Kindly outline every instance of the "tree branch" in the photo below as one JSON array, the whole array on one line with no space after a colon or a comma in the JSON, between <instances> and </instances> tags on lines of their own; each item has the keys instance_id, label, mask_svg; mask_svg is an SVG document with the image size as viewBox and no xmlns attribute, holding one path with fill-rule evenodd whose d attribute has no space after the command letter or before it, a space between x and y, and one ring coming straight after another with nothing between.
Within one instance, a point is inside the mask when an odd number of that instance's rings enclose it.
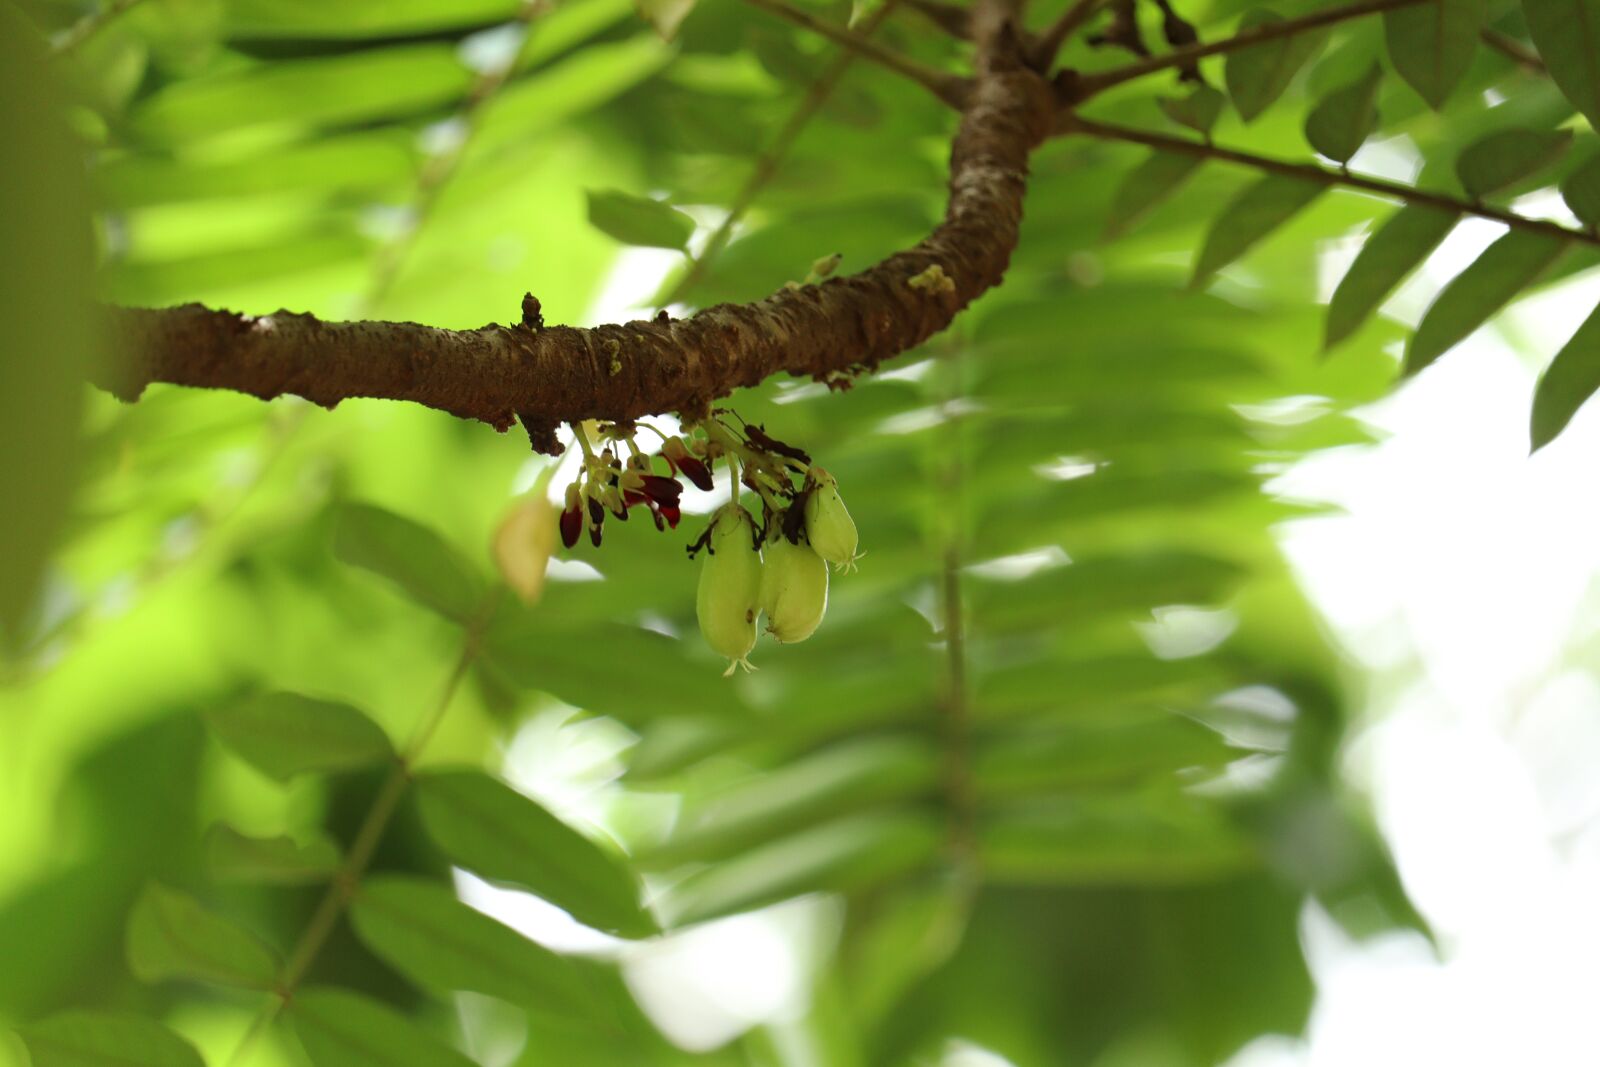
<instances>
[{"instance_id":1,"label":"tree branch","mask_svg":"<svg viewBox=\"0 0 1600 1067\"><path fill-rule=\"evenodd\" d=\"M752 6L785 19L802 28L825 37L917 83L951 106L960 110L968 87L965 79L931 68L873 42L863 36L817 18L783 0L747 0Z\"/></svg>"},{"instance_id":2,"label":"tree branch","mask_svg":"<svg viewBox=\"0 0 1600 1067\"><path fill-rule=\"evenodd\" d=\"M254 317L192 305L163 310L114 309L111 333L125 346L123 365L98 382L121 398L134 400L150 382L228 389L267 399L291 392L328 408L351 396L407 400L506 429L518 414L547 423L586 419L627 420L658 412L702 413L720 396L780 372L823 379L871 368L943 330L960 310L1001 279L1017 239L1030 152L1055 127L1057 108L1050 85L1022 63L1020 38L1001 0L983 0L974 11L979 63L952 147L949 202L943 222L925 240L859 274L776 293L752 304L713 306L687 319L639 321L590 329L492 325L456 332L409 323L333 322L286 312Z\"/></svg>"},{"instance_id":3,"label":"tree branch","mask_svg":"<svg viewBox=\"0 0 1600 1067\"><path fill-rule=\"evenodd\" d=\"M1036 69L1043 71L1048 70L1067 38L1086 23L1102 6L1103 0L1075 0L1058 20L1037 37L1030 51L1030 61Z\"/></svg>"},{"instance_id":4,"label":"tree branch","mask_svg":"<svg viewBox=\"0 0 1600 1067\"><path fill-rule=\"evenodd\" d=\"M1079 75L1073 97L1080 101L1114 86L1166 69L1186 66L1206 57L1233 52L1258 44L1359 17L1416 4L1424 0L1357 0L1357 2L1312 13L1302 17L1257 25L1224 39L1177 49L1107 71Z\"/></svg>"},{"instance_id":5,"label":"tree branch","mask_svg":"<svg viewBox=\"0 0 1600 1067\"><path fill-rule=\"evenodd\" d=\"M1424 190L1396 182L1335 170L1311 163L1285 161L1220 147L1215 144L1093 121L1069 115L1060 123L1060 133L1079 133L1101 139L1141 144L1158 150L1237 164L1264 172L1360 190L1406 203L1434 207L1500 222L1514 229L1600 246L1600 234L1568 227L1555 222L1528 218L1488 204Z\"/></svg>"}]
</instances>

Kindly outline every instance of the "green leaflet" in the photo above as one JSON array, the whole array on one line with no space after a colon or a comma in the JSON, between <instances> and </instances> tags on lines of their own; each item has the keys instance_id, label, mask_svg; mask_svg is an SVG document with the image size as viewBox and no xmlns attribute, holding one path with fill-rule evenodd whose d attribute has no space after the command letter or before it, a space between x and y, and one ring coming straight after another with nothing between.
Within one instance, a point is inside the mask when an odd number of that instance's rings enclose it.
<instances>
[{"instance_id":1,"label":"green leaflet","mask_svg":"<svg viewBox=\"0 0 1600 1067\"><path fill-rule=\"evenodd\" d=\"M409 1067L475 1067L472 1060L395 1010L365 995L342 989L314 987L298 991L287 1013L301 1042L315 1067L393 1067L402 1063Z\"/></svg>"},{"instance_id":2,"label":"green leaflet","mask_svg":"<svg viewBox=\"0 0 1600 1067\"><path fill-rule=\"evenodd\" d=\"M1550 442L1565 428L1579 409L1600 387L1600 309L1596 309L1582 324L1545 370L1536 387L1531 416L1530 436L1532 449L1537 450Z\"/></svg>"},{"instance_id":3,"label":"green leaflet","mask_svg":"<svg viewBox=\"0 0 1600 1067\"><path fill-rule=\"evenodd\" d=\"M1342 165L1348 162L1375 128L1378 120L1375 103L1382 72L1376 63L1359 81L1329 92L1308 115L1305 126L1306 139L1316 151Z\"/></svg>"},{"instance_id":4,"label":"green leaflet","mask_svg":"<svg viewBox=\"0 0 1600 1067\"><path fill-rule=\"evenodd\" d=\"M753 909L808 892L858 889L923 867L936 859L945 831L940 820L928 812L894 811L848 817L819 825L690 875L671 889L661 905L671 924L680 926Z\"/></svg>"},{"instance_id":5,"label":"green leaflet","mask_svg":"<svg viewBox=\"0 0 1600 1067\"><path fill-rule=\"evenodd\" d=\"M264 773L282 781L300 774L341 771L377 764L393 757L393 749L382 729L360 711L345 704L320 700L293 693L273 691L204 712L208 725L228 749Z\"/></svg>"},{"instance_id":6,"label":"green leaflet","mask_svg":"<svg viewBox=\"0 0 1600 1067\"><path fill-rule=\"evenodd\" d=\"M229 920L205 909L194 898L151 882L135 904L128 923L126 946L130 968L141 981L154 982L169 978L192 979L251 989L271 989L277 976L278 962L272 950L253 934Z\"/></svg>"},{"instance_id":7,"label":"green leaflet","mask_svg":"<svg viewBox=\"0 0 1600 1067\"><path fill-rule=\"evenodd\" d=\"M685 250L695 227L693 219L664 202L645 197L639 197L615 190L588 190L586 194L587 216L591 224L613 238L624 243L638 246Z\"/></svg>"},{"instance_id":8,"label":"green leaflet","mask_svg":"<svg viewBox=\"0 0 1600 1067\"><path fill-rule=\"evenodd\" d=\"M288 836L256 837L244 834L224 823L215 823L205 832L203 843L208 873L215 881L289 885L321 881L333 873L340 861L338 848L330 839L320 836L303 845Z\"/></svg>"},{"instance_id":9,"label":"green leaflet","mask_svg":"<svg viewBox=\"0 0 1600 1067\"><path fill-rule=\"evenodd\" d=\"M1207 136L1218 120L1227 98L1219 91L1207 85L1197 85L1187 97L1179 98L1160 97L1157 102L1164 113L1173 121Z\"/></svg>"},{"instance_id":10,"label":"green leaflet","mask_svg":"<svg viewBox=\"0 0 1600 1067\"><path fill-rule=\"evenodd\" d=\"M74 1010L58 1014L40 1022L21 1027L17 1031L28 1051L33 1067L200 1067L205 1065L198 1052L187 1041L159 1022L137 1015L110 1012Z\"/></svg>"},{"instance_id":11,"label":"green leaflet","mask_svg":"<svg viewBox=\"0 0 1600 1067\"><path fill-rule=\"evenodd\" d=\"M1600 128L1600 0L1523 0L1522 7L1531 39L1557 87L1593 127Z\"/></svg>"},{"instance_id":12,"label":"green leaflet","mask_svg":"<svg viewBox=\"0 0 1600 1067\"><path fill-rule=\"evenodd\" d=\"M1574 169L1561 184L1560 192L1569 209L1588 227L1600 226L1600 153L1597 153Z\"/></svg>"},{"instance_id":13,"label":"green leaflet","mask_svg":"<svg viewBox=\"0 0 1600 1067\"><path fill-rule=\"evenodd\" d=\"M1447 285L1426 312L1406 352L1402 374L1408 376L1417 373L1478 328L1548 268L1567 246L1565 240L1513 230L1503 236Z\"/></svg>"},{"instance_id":14,"label":"green leaflet","mask_svg":"<svg viewBox=\"0 0 1600 1067\"><path fill-rule=\"evenodd\" d=\"M1114 196L1107 221L1104 238L1111 239L1121 235L1137 223L1146 214L1175 192L1201 164L1201 157L1156 151L1131 171Z\"/></svg>"},{"instance_id":15,"label":"green leaflet","mask_svg":"<svg viewBox=\"0 0 1600 1067\"><path fill-rule=\"evenodd\" d=\"M1246 188L1228 204L1213 223L1198 257L1192 284L1200 284L1221 268L1233 262L1314 200L1326 187L1323 183L1277 175L1266 175Z\"/></svg>"},{"instance_id":16,"label":"green leaflet","mask_svg":"<svg viewBox=\"0 0 1600 1067\"><path fill-rule=\"evenodd\" d=\"M916 796L936 783L941 763L938 751L923 741L907 737L872 737L843 741L754 780L737 783L688 808L669 840L645 858L652 865L723 860L752 846L822 820Z\"/></svg>"},{"instance_id":17,"label":"green leaflet","mask_svg":"<svg viewBox=\"0 0 1600 1067\"><path fill-rule=\"evenodd\" d=\"M1440 108L1468 70L1478 45L1487 10L1486 0L1429 0L1384 12L1384 25L1388 54L1397 72L1434 109Z\"/></svg>"},{"instance_id":18,"label":"green leaflet","mask_svg":"<svg viewBox=\"0 0 1600 1067\"><path fill-rule=\"evenodd\" d=\"M473 618L482 597L482 579L460 553L435 531L412 520L372 505L344 504L338 510L334 547L335 555L344 562L376 573L395 583L412 600L458 622Z\"/></svg>"},{"instance_id":19,"label":"green leaflet","mask_svg":"<svg viewBox=\"0 0 1600 1067\"><path fill-rule=\"evenodd\" d=\"M1250 843L1215 810L1174 798L1125 793L1081 798L1040 800L995 812L979 828L979 848L986 874L1000 884L1069 885L1204 881L1248 869L1258 862Z\"/></svg>"},{"instance_id":20,"label":"green leaflet","mask_svg":"<svg viewBox=\"0 0 1600 1067\"><path fill-rule=\"evenodd\" d=\"M1335 290L1328 307L1323 348L1331 348L1350 335L1452 230L1459 218L1457 213L1420 205L1409 205L1395 212L1367 239L1352 265Z\"/></svg>"},{"instance_id":21,"label":"green leaflet","mask_svg":"<svg viewBox=\"0 0 1600 1067\"><path fill-rule=\"evenodd\" d=\"M555 817L541 806L504 783L478 771L433 772L418 778L416 786L419 806L427 832L451 859L488 880L524 888L563 908L587 925L628 937L644 937L656 932L656 924L639 903L639 884L622 859Z\"/></svg>"},{"instance_id":22,"label":"green leaflet","mask_svg":"<svg viewBox=\"0 0 1600 1067\"><path fill-rule=\"evenodd\" d=\"M459 900L447 886L417 878L382 876L366 880L351 907L351 918L358 936L371 950L419 985L439 991L470 990L503 999L512 1004L558 1017L605 1018L605 1007L596 1003L591 961L559 956Z\"/></svg>"},{"instance_id":23,"label":"green leaflet","mask_svg":"<svg viewBox=\"0 0 1600 1067\"><path fill-rule=\"evenodd\" d=\"M214 75L178 81L146 98L133 112L131 122L136 134L160 144L178 144L251 128L359 123L407 116L448 103L466 93L474 78L450 45L429 43L397 45L324 58L285 60L224 70Z\"/></svg>"},{"instance_id":24,"label":"green leaflet","mask_svg":"<svg viewBox=\"0 0 1600 1067\"><path fill-rule=\"evenodd\" d=\"M1456 161L1456 173L1465 191L1474 199L1480 199L1506 189L1552 165L1565 153L1573 138L1570 130L1545 131L1526 129L1509 129L1491 133L1463 149Z\"/></svg>"},{"instance_id":25,"label":"green leaflet","mask_svg":"<svg viewBox=\"0 0 1600 1067\"><path fill-rule=\"evenodd\" d=\"M1237 50L1226 57L1224 79L1229 95L1242 118L1248 123L1267 109L1284 91L1302 66L1320 49L1326 38L1323 30L1310 30ZM1258 26L1284 21L1281 16L1263 9L1255 9L1245 15L1238 28L1242 31Z\"/></svg>"}]
</instances>

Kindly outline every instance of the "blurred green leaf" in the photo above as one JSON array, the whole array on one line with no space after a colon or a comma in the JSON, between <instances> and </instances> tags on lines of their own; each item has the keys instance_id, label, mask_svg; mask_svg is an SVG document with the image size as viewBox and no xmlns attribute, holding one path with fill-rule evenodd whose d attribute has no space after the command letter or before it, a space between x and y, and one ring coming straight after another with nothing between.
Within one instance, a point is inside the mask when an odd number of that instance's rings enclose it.
<instances>
[{"instance_id":1,"label":"blurred green leaf","mask_svg":"<svg viewBox=\"0 0 1600 1067\"><path fill-rule=\"evenodd\" d=\"M226 823L214 823L206 832L203 842L208 872L215 881L289 885L310 883L325 880L337 869L340 860L339 851L331 840L320 836L303 845L287 835L271 837L254 837L242 833Z\"/></svg>"},{"instance_id":2,"label":"blurred green leaf","mask_svg":"<svg viewBox=\"0 0 1600 1067\"><path fill-rule=\"evenodd\" d=\"M1202 162L1201 157L1156 151L1130 172L1117 191L1107 218L1104 237L1111 240L1132 228L1142 217L1176 192Z\"/></svg>"},{"instance_id":3,"label":"blurred green leaf","mask_svg":"<svg viewBox=\"0 0 1600 1067\"><path fill-rule=\"evenodd\" d=\"M1320 50L1326 38L1325 30L1311 30L1274 39L1230 52L1225 58L1224 79L1228 93L1241 117L1248 123L1256 118L1283 94L1300 68ZM1285 21L1282 16L1264 9L1255 9L1246 13L1237 28L1241 31Z\"/></svg>"},{"instance_id":4,"label":"blurred green leaf","mask_svg":"<svg viewBox=\"0 0 1600 1067\"><path fill-rule=\"evenodd\" d=\"M1566 242L1558 238L1512 230L1501 237L1446 286L1425 313L1406 351L1403 374L1415 374L1468 336L1547 270L1566 248Z\"/></svg>"},{"instance_id":5,"label":"blurred green leaf","mask_svg":"<svg viewBox=\"0 0 1600 1067\"><path fill-rule=\"evenodd\" d=\"M1323 97L1307 117L1305 131L1306 139L1318 153L1342 165L1348 162L1374 130L1378 120L1375 104L1382 75L1381 68L1375 64L1360 80L1332 91Z\"/></svg>"},{"instance_id":6,"label":"blurred green leaf","mask_svg":"<svg viewBox=\"0 0 1600 1067\"><path fill-rule=\"evenodd\" d=\"M141 981L154 982L172 978L198 980L251 989L270 989L276 981L278 962L272 950L253 934L228 919L207 910L191 897L151 882L135 905L128 923L126 946L130 968Z\"/></svg>"},{"instance_id":7,"label":"blurred green leaf","mask_svg":"<svg viewBox=\"0 0 1600 1067\"><path fill-rule=\"evenodd\" d=\"M1203 135L1209 135L1228 100L1222 93L1208 85L1201 84L1195 86L1188 96L1179 98L1161 97L1156 101L1168 118Z\"/></svg>"},{"instance_id":8,"label":"blurred green leaf","mask_svg":"<svg viewBox=\"0 0 1600 1067\"><path fill-rule=\"evenodd\" d=\"M586 193L588 218L591 224L616 240L632 245L685 250L696 225L691 218L662 201L632 195L616 190L591 190Z\"/></svg>"},{"instance_id":9,"label":"blurred green leaf","mask_svg":"<svg viewBox=\"0 0 1600 1067\"><path fill-rule=\"evenodd\" d=\"M390 1067L401 1062L411 1067L474 1067L473 1061L394 1009L355 991L325 987L314 987L298 991L288 1013L305 1052L315 1067Z\"/></svg>"},{"instance_id":10,"label":"blurred green leaf","mask_svg":"<svg viewBox=\"0 0 1600 1067\"><path fill-rule=\"evenodd\" d=\"M325 126L415 115L458 98L470 87L473 75L447 44L401 44L327 57L279 61L222 71L210 76L181 80L153 94L135 108L130 121L136 134L157 144L171 145L259 127Z\"/></svg>"},{"instance_id":11,"label":"blurred green leaf","mask_svg":"<svg viewBox=\"0 0 1600 1067\"><path fill-rule=\"evenodd\" d=\"M339 771L378 764L393 758L393 749L382 729L359 710L344 704L321 700L293 693L274 691L210 709L205 714L209 727L230 750L263 773L283 781L300 774Z\"/></svg>"},{"instance_id":12,"label":"blurred green leaf","mask_svg":"<svg viewBox=\"0 0 1600 1067\"><path fill-rule=\"evenodd\" d=\"M1509 129L1492 133L1466 147L1457 158L1456 172L1463 187L1472 198L1479 199L1504 190L1552 165L1564 154L1573 139L1571 130L1544 131L1525 129Z\"/></svg>"},{"instance_id":13,"label":"blurred green leaf","mask_svg":"<svg viewBox=\"0 0 1600 1067\"><path fill-rule=\"evenodd\" d=\"M1564 429L1579 409L1600 387L1600 309L1590 314L1545 370L1536 387L1532 411L1530 436L1533 450L1537 450L1550 442Z\"/></svg>"},{"instance_id":14,"label":"blurred green leaf","mask_svg":"<svg viewBox=\"0 0 1600 1067\"><path fill-rule=\"evenodd\" d=\"M18 1033L28 1049L33 1067L181 1067L204 1067L204 1062L193 1046L159 1022L133 1014L83 1011L71 1011L58 1014L40 1022L19 1028Z\"/></svg>"},{"instance_id":15,"label":"blurred green leaf","mask_svg":"<svg viewBox=\"0 0 1600 1067\"><path fill-rule=\"evenodd\" d=\"M1593 0L1523 0L1521 6L1533 44L1555 83L1564 95L1593 126L1600 126L1600 4Z\"/></svg>"},{"instance_id":16,"label":"blurred green leaf","mask_svg":"<svg viewBox=\"0 0 1600 1067\"><path fill-rule=\"evenodd\" d=\"M909 810L850 816L746 852L727 862L691 875L668 891L660 907L673 926L682 926L756 908L808 892L860 889L922 868L932 862L941 843L942 829L934 817Z\"/></svg>"},{"instance_id":17,"label":"blurred green leaf","mask_svg":"<svg viewBox=\"0 0 1600 1067\"><path fill-rule=\"evenodd\" d=\"M506 784L477 771L431 772L417 779L418 802L427 831L452 860L488 880L524 888L550 901L590 926L628 937L641 937L656 932L655 922L639 903L639 885L619 855L594 842Z\"/></svg>"},{"instance_id":18,"label":"blurred green leaf","mask_svg":"<svg viewBox=\"0 0 1600 1067\"><path fill-rule=\"evenodd\" d=\"M1355 260L1336 288L1329 302L1323 346L1330 349L1352 334L1382 302L1443 240L1454 227L1459 218L1458 214L1422 205L1408 205L1398 210L1380 225L1363 244Z\"/></svg>"},{"instance_id":19,"label":"blurred green leaf","mask_svg":"<svg viewBox=\"0 0 1600 1067\"><path fill-rule=\"evenodd\" d=\"M1317 198L1327 188L1323 183L1276 175L1266 175L1250 185L1228 204L1213 223L1198 256L1194 274L1194 283L1198 284L1237 259Z\"/></svg>"},{"instance_id":20,"label":"blurred green leaf","mask_svg":"<svg viewBox=\"0 0 1600 1067\"><path fill-rule=\"evenodd\" d=\"M447 886L414 878L384 876L367 879L352 906L351 917L358 935L371 950L416 983L440 991L469 990L501 998L514 1005L558 1017L604 1020L604 1007L596 1003L590 961L561 957L460 901Z\"/></svg>"},{"instance_id":21,"label":"blurred green leaf","mask_svg":"<svg viewBox=\"0 0 1600 1067\"><path fill-rule=\"evenodd\" d=\"M0 362L0 494L13 518L0 524L0 655L22 644L47 561L67 520L77 476L83 381L98 356L96 318L89 300L94 257L88 202L79 156L82 149L69 130L52 70L37 34L14 9L0 12L0 139L14 163L0 170L0 197L13 208L0 212L0 248L27 259L27 269L14 269L0 288L0 321L6 332L6 356Z\"/></svg>"},{"instance_id":22,"label":"blurred green leaf","mask_svg":"<svg viewBox=\"0 0 1600 1067\"><path fill-rule=\"evenodd\" d=\"M1385 11L1383 15L1388 55L1397 72L1433 109L1438 110L1465 76L1480 45L1479 36L1485 21L1487 8L1486 0L1428 0Z\"/></svg>"},{"instance_id":23,"label":"blurred green leaf","mask_svg":"<svg viewBox=\"0 0 1600 1067\"><path fill-rule=\"evenodd\" d=\"M1577 166L1561 183L1560 190L1563 200L1576 217L1586 226L1593 228L1600 225L1600 153L1596 153Z\"/></svg>"},{"instance_id":24,"label":"blurred green leaf","mask_svg":"<svg viewBox=\"0 0 1600 1067\"><path fill-rule=\"evenodd\" d=\"M392 581L414 601L460 623L475 617L483 595L483 583L477 571L449 544L434 531L410 519L370 505L346 504L338 510L334 550L340 561L371 571Z\"/></svg>"}]
</instances>

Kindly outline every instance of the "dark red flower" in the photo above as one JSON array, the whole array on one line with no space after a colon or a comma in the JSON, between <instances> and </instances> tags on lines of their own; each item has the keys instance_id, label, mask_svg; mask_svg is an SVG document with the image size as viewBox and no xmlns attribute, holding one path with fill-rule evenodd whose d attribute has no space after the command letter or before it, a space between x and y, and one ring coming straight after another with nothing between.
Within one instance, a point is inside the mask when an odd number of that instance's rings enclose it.
<instances>
[{"instance_id":1,"label":"dark red flower","mask_svg":"<svg viewBox=\"0 0 1600 1067\"><path fill-rule=\"evenodd\" d=\"M713 488L714 482L710 471L706 464L698 458L693 456L685 456L676 462L676 467L690 482L703 491L709 491Z\"/></svg>"},{"instance_id":2,"label":"dark red flower","mask_svg":"<svg viewBox=\"0 0 1600 1067\"><path fill-rule=\"evenodd\" d=\"M651 474L643 474L642 479L642 490L650 499L658 504L677 504L682 493L682 484L672 478Z\"/></svg>"},{"instance_id":3,"label":"dark red flower","mask_svg":"<svg viewBox=\"0 0 1600 1067\"><path fill-rule=\"evenodd\" d=\"M576 545L583 527L582 509L575 504L562 512L560 518L560 530L563 543L569 549Z\"/></svg>"}]
</instances>

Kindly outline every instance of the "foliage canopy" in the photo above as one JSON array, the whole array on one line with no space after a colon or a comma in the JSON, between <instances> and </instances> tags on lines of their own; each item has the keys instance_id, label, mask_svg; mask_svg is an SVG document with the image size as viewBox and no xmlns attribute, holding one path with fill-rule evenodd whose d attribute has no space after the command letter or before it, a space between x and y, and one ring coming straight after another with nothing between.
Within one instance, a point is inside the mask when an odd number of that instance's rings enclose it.
<instances>
[{"instance_id":1,"label":"foliage canopy","mask_svg":"<svg viewBox=\"0 0 1600 1067\"><path fill-rule=\"evenodd\" d=\"M37 1067L89 1063L470 1063L511 1034L517 1064L933 1063L958 1038L1028 1064L1211 1065L1262 1032L1299 1030L1312 992L1295 931L1307 898L1358 934L1416 921L1363 811L1335 773L1352 702L1344 675L1275 547L1273 527L1318 509L1271 493L1268 480L1308 452L1371 440L1352 410L1430 365L1527 290L1592 266L1600 213L1600 30L1594 0L1363 0L1353 4L1035 3L1021 32L964 38L1007 4L690 2L455 0L116 0L99 13L36 0L0 14L0 123L31 164L7 172L3 247L38 251L3 299L16 353L0 367L6 497L19 515L0 548L8 684L0 694L0 1010ZM820 261L860 273L912 247L939 223L956 106L972 108L998 55L1056 95L1059 134L1033 148L1022 230L1002 286L952 265L951 326L891 367L845 344L823 382L770 378L728 400L741 418L812 450L851 501L867 556L832 588L826 623L803 645L757 647L759 672L727 681L694 635L694 572L677 537L635 523L563 553L531 604L491 532L554 482L522 441L423 407L356 398L338 409L157 385L131 406L84 388L118 358L95 304L232 307L263 331L277 309L462 331L513 318L524 290L552 323L582 318L617 280L660 279L650 307L847 299ZM804 898L826 917L800 1017L694 1051L670 1041L626 978L643 945L680 929ZM612 939L599 957L554 950L461 902L451 870L540 897ZM1532 445L1551 442L1600 383L1594 318L1552 359L1530 417ZM1384 313L1395 291L1459 228L1495 224L1500 234L1428 303L1413 333ZM607 748L591 766L538 778L518 756L531 736L555 751ZM1354 239L1360 249L1321 302L1327 246ZM724 497L727 485L684 499L690 527ZM907 308L946 299L908 276Z\"/></svg>"}]
</instances>

